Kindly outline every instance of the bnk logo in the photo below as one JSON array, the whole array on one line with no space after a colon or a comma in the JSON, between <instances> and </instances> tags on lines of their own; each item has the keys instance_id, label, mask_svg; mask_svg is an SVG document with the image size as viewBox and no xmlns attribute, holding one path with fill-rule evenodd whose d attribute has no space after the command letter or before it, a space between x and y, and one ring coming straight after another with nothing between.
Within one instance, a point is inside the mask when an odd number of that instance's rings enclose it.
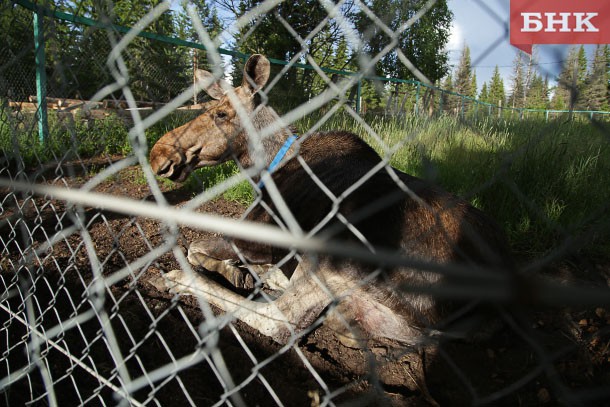
<instances>
[{"instance_id":1,"label":"bnk logo","mask_svg":"<svg viewBox=\"0 0 610 407\"><path fill-rule=\"evenodd\" d=\"M599 13L590 12L586 13L555 13L551 12L543 13L524 13L521 14L524 23L521 32L538 32L542 31L547 32L597 32L600 30L590 21L599 15ZM543 21L543 14L545 19Z\"/></svg>"},{"instance_id":2,"label":"bnk logo","mask_svg":"<svg viewBox=\"0 0 610 407\"><path fill-rule=\"evenodd\" d=\"M610 1L606 0L510 0L511 11L510 22L511 33L510 38L511 44L529 53L533 44L610 44Z\"/></svg>"}]
</instances>

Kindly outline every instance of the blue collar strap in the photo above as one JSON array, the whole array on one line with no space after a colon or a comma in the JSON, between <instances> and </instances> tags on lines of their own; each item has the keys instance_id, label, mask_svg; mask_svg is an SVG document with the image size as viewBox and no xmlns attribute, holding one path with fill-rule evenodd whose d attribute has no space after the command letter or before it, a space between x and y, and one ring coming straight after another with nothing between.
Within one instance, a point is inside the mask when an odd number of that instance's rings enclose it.
<instances>
[{"instance_id":1,"label":"blue collar strap","mask_svg":"<svg viewBox=\"0 0 610 407\"><path fill-rule=\"evenodd\" d=\"M267 170L271 175L280 163L287 153L289 149L292 145L297 139L299 135L293 134L287 139L275 156L269 165ZM261 189L265 184L261 180L258 185Z\"/></svg>"}]
</instances>

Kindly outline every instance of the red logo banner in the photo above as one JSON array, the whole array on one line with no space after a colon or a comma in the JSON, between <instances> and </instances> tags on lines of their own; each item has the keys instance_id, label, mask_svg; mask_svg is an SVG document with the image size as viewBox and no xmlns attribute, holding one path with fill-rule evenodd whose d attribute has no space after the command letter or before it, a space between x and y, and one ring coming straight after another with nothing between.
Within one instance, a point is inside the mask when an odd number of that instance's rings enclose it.
<instances>
[{"instance_id":1,"label":"red logo banner","mask_svg":"<svg viewBox=\"0 0 610 407\"><path fill-rule=\"evenodd\" d=\"M610 0L510 0L510 44L530 54L534 44L610 44Z\"/></svg>"}]
</instances>

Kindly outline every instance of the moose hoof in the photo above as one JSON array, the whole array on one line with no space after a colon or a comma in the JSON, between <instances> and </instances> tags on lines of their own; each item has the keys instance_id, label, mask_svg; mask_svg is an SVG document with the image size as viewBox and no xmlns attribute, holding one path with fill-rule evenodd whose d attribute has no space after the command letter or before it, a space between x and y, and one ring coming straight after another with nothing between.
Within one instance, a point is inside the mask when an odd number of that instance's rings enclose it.
<instances>
[{"instance_id":1,"label":"moose hoof","mask_svg":"<svg viewBox=\"0 0 610 407\"><path fill-rule=\"evenodd\" d=\"M254 270L259 276L265 287L271 290L280 292L284 291L288 288L289 284L289 280L280 268L269 264L267 265L253 266Z\"/></svg>"},{"instance_id":2,"label":"moose hoof","mask_svg":"<svg viewBox=\"0 0 610 407\"><path fill-rule=\"evenodd\" d=\"M187 259L194 266L199 266L207 270L220 274L235 287L245 288L246 279L242 270L235 266L236 262L232 260L219 260L205 255L201 253L194 253L189 251Z\"/></svg>"},{"instance_id":3,"label":"moose hoof","mask_svg":"<svg viewBox=\"0 0 610 407\"><path fill-rule=\"evenodd\" d=\"M360 329L355 326L349 326L332 314L327 316L327 318L324 322L324 326L330 329L341 344L347 348L358 349L363 349L367 348L367 340L361 333Z\"/></svg>"},{"instance_id":4,"label":"moose hoof","mask_svg":"<svg viewBox=\"0 0 610 407\"><path fill-rule=\"evenodd\" d=\"M211 257L206 254L199 251L197 247L193 250L193 243L189 249L187 258L190 264L202 267L207 270L220 274L222 276L235 287L240 288L250 289L254 287L254 283L253 279L246 270L243 270L236 266L237 262L233 260L221 260Z\"/></svg>"}]
</instances>

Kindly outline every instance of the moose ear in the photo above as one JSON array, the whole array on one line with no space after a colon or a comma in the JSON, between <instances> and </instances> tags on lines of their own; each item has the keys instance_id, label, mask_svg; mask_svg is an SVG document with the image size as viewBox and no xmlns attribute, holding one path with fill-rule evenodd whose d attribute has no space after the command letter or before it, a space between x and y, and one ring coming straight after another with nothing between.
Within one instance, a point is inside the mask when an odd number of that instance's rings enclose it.
<instances>
[{"instance_id":1,"label":"moose ear","mask_svg":"<svg viewBox=\"0 0 610 407\"><path fill-rule=\"evenodd\" d=\"M270 64L268 59L262 55L256 54L250 57L247 61L244 68L244 74L242 86L248 88L253 93L258 92L268 81L270 74Z\"/></svg>"},{"instance_id":2,"label":"moose ear","mask_svg":"<svg viewBox=\"0 0 610 407\"><path fill-rule=\"evenodd\" d=\"M196 70L195 75L197 81L197 85L199 90L203 90L212 98L217 100L221 98L226 92L226 90L232 88L227 82L222 79L216 79L213 74L207 71L203 70Z\"/></svg>"}]
</instances>

